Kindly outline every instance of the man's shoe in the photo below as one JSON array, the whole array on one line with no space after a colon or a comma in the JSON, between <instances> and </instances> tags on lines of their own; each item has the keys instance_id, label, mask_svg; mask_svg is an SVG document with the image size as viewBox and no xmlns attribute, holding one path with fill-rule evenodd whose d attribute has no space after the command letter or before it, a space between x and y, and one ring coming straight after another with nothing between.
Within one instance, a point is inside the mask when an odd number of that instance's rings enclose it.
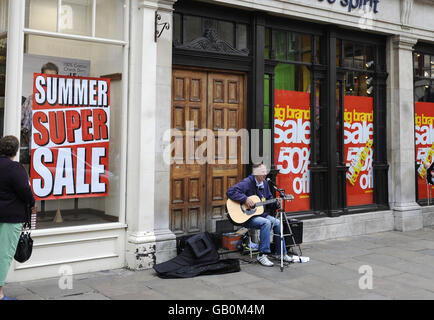
<instances>
[{"instance_id":1,"label":"man's shoe","mask_svg":"<svg viewBox=\"0 0 434 320\"><path fill-rule=\"evenodd\" d=\"M268 255L263 254L262 255L258 255L257 259L260 263L261 264L264 266L266 266L270 267L274 265L274 263L269 260L267 256Z\"/></svg>"},{"instance_id":2,"label":"man's shoe","mask_svg":"<svg viewBox=\"0 0 434 320\"><path fill-rule=\"evenodd\" d=\"M4 296L2 296L4 297L0 299L1 300L16 300L18 299L10 297Z\"/></svg>"},{"instance_id":3,"label":"man's shoe","mask_svg":"<svg viewBox=\"0 0 434 320\"><path fill-rule=\"evenodd\" d=\"M283 257L283 261L286 262L293 262L293 258L286 254ZM281 256L279 255L274 255L273 258L280 261L281 260Z\"/></svg>"}]
</instances>

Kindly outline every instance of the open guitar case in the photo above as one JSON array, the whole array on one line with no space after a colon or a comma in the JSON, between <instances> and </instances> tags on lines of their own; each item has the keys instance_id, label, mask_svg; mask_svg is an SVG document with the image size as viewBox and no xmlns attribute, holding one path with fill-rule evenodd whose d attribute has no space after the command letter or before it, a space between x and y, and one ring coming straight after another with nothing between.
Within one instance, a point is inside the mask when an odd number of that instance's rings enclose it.
<instances>
[{"instance_id":1,"label":"open guitar case","mask_svg":"<svg viewBox=\"0 0 434 320\"><path fill-rule=\"evenodd\" d=\"M176 257L166 262L154 265L154 269L160 278L188 278L203 275L220 274L236 272L240 271L240 264L238 259L219 259L219 255L216 248L215 241L208 232L203 232L187 239L183 251Z\"/></svg>"}]
</instances>

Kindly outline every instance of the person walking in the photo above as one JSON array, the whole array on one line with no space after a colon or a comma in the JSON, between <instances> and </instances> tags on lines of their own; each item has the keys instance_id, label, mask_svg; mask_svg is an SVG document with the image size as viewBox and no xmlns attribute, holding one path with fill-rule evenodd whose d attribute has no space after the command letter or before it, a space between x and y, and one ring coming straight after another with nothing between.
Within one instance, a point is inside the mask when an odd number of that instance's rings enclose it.
<instances>
[{"instance_id":1,"label":"person walking","mask_svg":"<svg viewBox=\"0 0 434 320\"><path fill-rule=\"evenodd\" d=\"M13 161L17 153L19 146L19 140L14 136L6 136L0 139L0 300L16 300L13 298L6 297L3 292L3 287L13 258L15 254L23 223L28 219L29 211L36 212L35 200L30 185L28 176L24 168L19 162Z\"/></svg>"}]
</instances>

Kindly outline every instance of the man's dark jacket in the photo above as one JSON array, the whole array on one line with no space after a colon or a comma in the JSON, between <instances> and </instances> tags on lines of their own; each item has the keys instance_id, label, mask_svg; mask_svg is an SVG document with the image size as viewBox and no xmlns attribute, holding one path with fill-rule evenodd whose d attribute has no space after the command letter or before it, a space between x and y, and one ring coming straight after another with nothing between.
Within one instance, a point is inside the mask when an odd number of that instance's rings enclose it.
<instances>
[{"instance_id":1,"label":"man's dark jacket","mask_svg":"<svg viewBox=\"0 0 434 320\"><path fill-rule=\"evenodd\" d=\"M29 182L29 178L24 168L20 163L10 160L9 158L0 156L0 223L21 223L26 221L28 212L28 207L32 207L35 205L35 201Z\"/></svg>"},{"instance_id":2,"label":"man's dark jacket","mask_svg":"<svg viewBox=\"0 0 434 320\"><path fill-rule=\"evenodd\" d=\"M250 175L232 187L228 189L226 193L228 198L241 203L245 203L245 202L249 196L256 195L262 200L263 196L267 201L268 200L273 198L268 182L266 181L263 182L263 188L258 188L256 185L256 181L253 175ZM274 212L278 207L275 203L266 206L264 212L261 216L266 217L270 212Z\"/></svg>"}]
</instances>

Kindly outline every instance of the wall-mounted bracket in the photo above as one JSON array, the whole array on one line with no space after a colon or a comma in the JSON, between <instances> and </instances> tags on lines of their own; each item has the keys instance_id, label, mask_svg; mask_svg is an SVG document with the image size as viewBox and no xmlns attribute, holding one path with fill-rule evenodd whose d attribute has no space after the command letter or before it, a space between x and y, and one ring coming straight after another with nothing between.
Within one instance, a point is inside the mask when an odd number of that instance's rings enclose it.
<instances>
[{"instance_id":1,"label":"wall-mounted bracket","mask_svg":"<svg viewBox=\"0 0 434 320\"><path fill-rule=\"evenodd\" d=\"M158 23L159 20L161 20L161 16L156 10L155 15L155 34L154 39L156 43L157 41L157 40L161 35L165 29L169 30L170 28L170 24L167 22L162 23ZM159 32L158 28L159 26L163 26Z\"/></svg>"}]
</instances>

